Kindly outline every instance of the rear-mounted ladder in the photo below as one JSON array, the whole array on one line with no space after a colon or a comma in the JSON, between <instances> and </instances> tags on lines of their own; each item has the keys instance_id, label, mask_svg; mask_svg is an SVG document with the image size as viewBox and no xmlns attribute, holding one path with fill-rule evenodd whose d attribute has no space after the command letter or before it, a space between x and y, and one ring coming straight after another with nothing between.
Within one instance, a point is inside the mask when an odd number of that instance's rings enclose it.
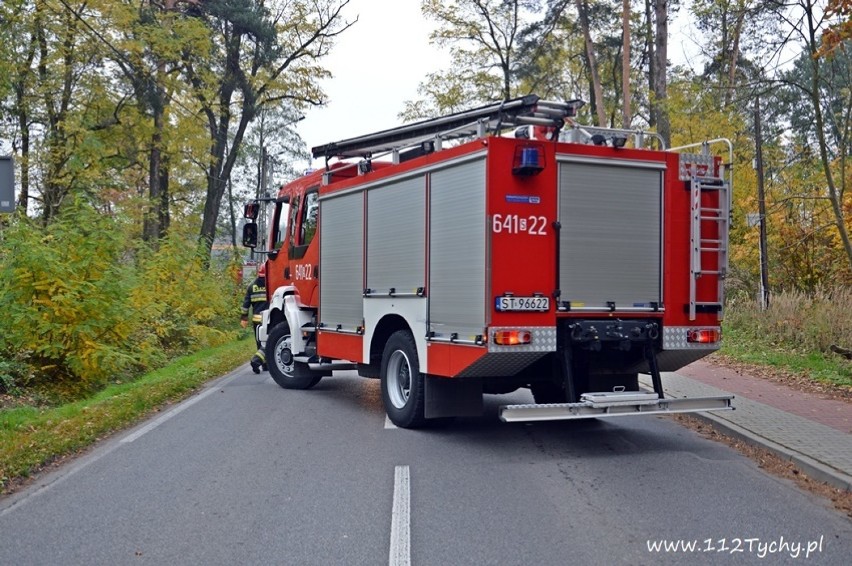
<instances>
[{"instance_id":1,"label":"rear-mounted ladder","mask_svg":"<svg viewBox=\"0 0 852 566\"><path fill-rule=\"evenodd\" d=\"M723 310L724 282L728 267L728 256L730 213L730 185L724 178L708 177L692 177L690 181L691 205L691 248L689 298L689 320L695 320L697 311L710 309L716 311L721 320ZM698 279L704 275L717 275L716 301L697 301ZM702 195L710 191L718 192L717 206L708 207L703 204ZM701 255L709 252L716 255L715 265L705 266ZM708 235L705 229L708 224L716 226L713 235Z\"/></svg>"}]
</instances>

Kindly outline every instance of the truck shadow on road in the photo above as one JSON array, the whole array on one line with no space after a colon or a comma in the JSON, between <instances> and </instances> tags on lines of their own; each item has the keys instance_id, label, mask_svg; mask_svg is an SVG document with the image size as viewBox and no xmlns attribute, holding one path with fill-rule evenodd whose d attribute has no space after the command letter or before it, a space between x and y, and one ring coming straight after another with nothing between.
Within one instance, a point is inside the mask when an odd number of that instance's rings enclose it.
<instances>
[{"instance_id":1,"label":"truck shadow on road","mask_svg":"<svg viewBox=\"0 0 852 566\"><path fill-rule=\"evenodd\" d=\"M669 416L652 415L522 423L505 423L498 418L501 405L533 402L531 395L526 389L505 395L484 395L484 415L475 417L459 417L417 430L389 429L386 434L441 442L451 446L464 446L466 450L499 450L509 452L534 445L539 454L553 458L594 457L605 458L666 453L688 453L700 460L718 461L736 459L736 454L678 424ZM375 380L336 375L325 378L310 391L281 391L286 394L299 394L302 403L311 405L309 413L317 415L328 413L341 417L337 422L366 419L373 423L386 422L379 382Z\"/></svg>"}]
</instances>

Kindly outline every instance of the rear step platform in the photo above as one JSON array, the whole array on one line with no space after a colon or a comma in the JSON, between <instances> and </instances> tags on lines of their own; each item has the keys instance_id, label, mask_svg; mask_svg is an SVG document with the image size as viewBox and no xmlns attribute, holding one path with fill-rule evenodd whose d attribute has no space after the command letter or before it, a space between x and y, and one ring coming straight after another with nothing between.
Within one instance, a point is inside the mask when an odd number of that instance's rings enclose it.
<instances>
[{"instance_id":1,"label":"rear step platform","mask_svg":"<svg viewBox=\"0 0 852 566\"><path fill-rule=\"evenodd\" d=\"M733 396L667 399L661 399L655 392L644 392L619 391L587 393L582 395L579 403L503 405L499 410L499 418L505 422L525 422L595 418L638 415L669 414L725 410L733 410L731 403Z\"/></svg>"}]
</instances>

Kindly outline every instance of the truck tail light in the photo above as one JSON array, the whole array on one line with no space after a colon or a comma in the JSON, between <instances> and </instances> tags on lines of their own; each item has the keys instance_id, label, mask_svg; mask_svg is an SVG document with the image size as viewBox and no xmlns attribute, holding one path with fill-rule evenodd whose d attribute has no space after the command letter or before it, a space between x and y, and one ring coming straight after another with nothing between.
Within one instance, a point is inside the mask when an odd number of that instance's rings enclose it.
<instances>
[{"instance_id":1,"label":"truck tail light","mask_svg":"<svg viewBox=\"0 0 852 566\"><path fill-rule=\"evenodd\" d=\"M526 330L512 330L508 331L496 331L493 335L493 340L495 344L507 346L531 344L532 338L531 332Z\"/></svg>"},{"instance_id":2,"label":"truck tail light","mask_svg":"<svg viewBox=\"0 0 852 566\"><path fill-rule=\"evenodd\" d=\"M687 337L687 343L708 344L717 343L721 341L721 330L714 328L710 329L695 329L688 332Z\"/></svg>"}]
</instances>

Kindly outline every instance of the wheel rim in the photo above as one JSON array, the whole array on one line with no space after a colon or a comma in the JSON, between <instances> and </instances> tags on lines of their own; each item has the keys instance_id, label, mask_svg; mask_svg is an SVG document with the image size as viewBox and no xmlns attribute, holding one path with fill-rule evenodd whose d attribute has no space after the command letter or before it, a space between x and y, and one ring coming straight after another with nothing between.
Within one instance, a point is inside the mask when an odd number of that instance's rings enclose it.
<instances>
[{"instance_id":1,"label":"wheel rim","mask_svg":"<svg viewBox=\"0 0 852 566\"><path fill-rule=\"evenodd\" d=\"M400 409L405 408L411 393L412 371L410 362L404 351L398 350L393 352L389 360L387 368L387 374L388 392L391 402L395 408Z\"/></svg>"},{"instance_id":2,"label":"wheel rim","mask_svg":"<svg viewBox=\"0 0 852 566\"><path fill-rule=\"evenodd\" d=\"M294 370L294 361L291 348L291 335L286 335L276 344L274 360L276 364L283 374L288 377L292 377Z\"/></svg>"}]
</instances>

